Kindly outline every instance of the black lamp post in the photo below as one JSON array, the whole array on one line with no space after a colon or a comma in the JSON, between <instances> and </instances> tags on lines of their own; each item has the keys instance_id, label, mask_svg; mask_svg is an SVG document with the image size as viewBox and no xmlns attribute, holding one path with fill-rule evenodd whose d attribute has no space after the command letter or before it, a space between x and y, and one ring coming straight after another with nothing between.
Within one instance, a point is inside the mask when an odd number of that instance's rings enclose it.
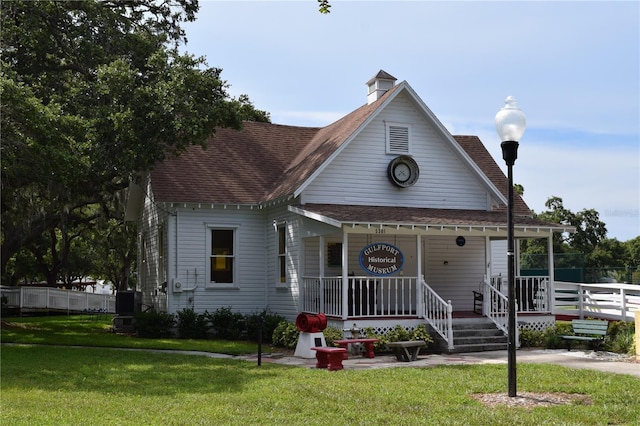
<instances>
[{"instance_id":1,"label":"black lamp post","mask_svg":"<svg viewBox=\"0 0 640 426\"><path fill-rule=\"evenodd\" d=\"M507 217L508 227L508 246L507 250L508 264L508 394L511 398L517 395L516 367L516 320L515 291L515 247L513 209L514 198L513 179L513 166L515 162L520 139L525 131L526 121L525 117L521 110L517 107L515 98L510 96L505 99L505 105L495 116L496 129L501 140L502 153L508 169L508 213Z\"/></svg>"}]
</instances>

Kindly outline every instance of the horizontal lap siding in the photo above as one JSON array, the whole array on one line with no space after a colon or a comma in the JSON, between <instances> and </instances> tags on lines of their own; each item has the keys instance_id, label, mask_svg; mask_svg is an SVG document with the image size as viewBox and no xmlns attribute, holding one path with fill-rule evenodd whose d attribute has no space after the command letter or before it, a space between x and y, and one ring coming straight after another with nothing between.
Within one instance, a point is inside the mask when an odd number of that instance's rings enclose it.
<instances>
[{"instance_id":1,"label":"horizontal lap siding","mask_svg":"<svg viewBox=\"0 0 640 426\"><path fill-rule=\"evenodd\" d=\"M300 310L299 293L301 277L299 270L303 260L301 259L302 251L300 243L300 218L287 210L286 206L270 209L267 216L266 254L264 250L262 256L266 255L267 287L267 306L270 312L283 316L289 320L294 320ZM279 222L286 222L286 236L287 254L286 258L287 272L287 285L280 285L279 281L277 251L277 234L272 225L274 221Z\"/></svg>"},{"instance_id":2,"label":"horizontal lap siding","mask_svg":"<svg viewBox=\"0 0 640 426\"><path fill-rule=\"evenodd\" d=\"M172 306L175 311L193 307L198 312L207 311L212 312L219 308L230 307L235 311L247 314L263 309L265 302L264 286L266 282L265 259L265 222L263 212L256 210L231 209L225 210L205 210L179 209L177 220L178 249L177 278L183 283L183 287L191 288L197 285L196 290L179 293L172 293L173 301ZM235 283L238 288L214 288L207 288L207 273L209 266L209 249L207 245L207 235L210 231L209 226L238 226L235 251L236 272ZM189 302L189 297L193 297L193 302Z\"/></svg>"},{"instance_id":3,"label":"horizontal lap siding","mask_svg":"<svg viewBox=\"0 0 640 426\"><path fill-rule=\"evenodd\" d=\"M473 290L477 291L485 273L485 237L467 237L465 245L460 248L456 243L456 237L452 236L444 237L428 237L425 242L426 266L425 277L427 282L443 299L452 301L454 311L471 311L473 307Z\"/></svg>"},{"instance_id":4,"label":"horizontal lap siding","mask_svg":"<svg viewBox=\"0 0 640 426\"><path fill-rule=\"evenodd\" d=\"M487 209L487 191L478 178L452 149L449 144L416 108L413 102L406 96L399 96L347 146L345 150L315 179L303 193L303 202L308 203L325 203L367 205L376 205L483 210ZM385 153L385 122L403 123L411 125L412 138L411 143L412 155L419 165L420 175L418 182L413 187L401 189L392 185L387 178L387 167L389 162L398 155Z\"/></svg>"}]
</instances>

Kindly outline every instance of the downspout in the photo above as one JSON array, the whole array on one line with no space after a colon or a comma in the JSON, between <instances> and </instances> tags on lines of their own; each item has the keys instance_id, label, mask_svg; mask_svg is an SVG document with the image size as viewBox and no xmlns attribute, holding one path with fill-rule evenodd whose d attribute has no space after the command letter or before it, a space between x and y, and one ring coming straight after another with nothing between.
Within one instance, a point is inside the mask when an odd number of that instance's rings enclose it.
<instances>
[{"instance_id":1,"label":"downspout","mask_svg":"<svg viewBox=\"0 0 640 426\"><path fill-rule=\"evenodd\" d=\"M170 257L167 261L167 295L165 308L168 312L172 312L174 292L173 291L173 281L177 279L178 257L178 238L177 213L167 215L167 246L166 255Z\"/></svg>"}]
</instances>

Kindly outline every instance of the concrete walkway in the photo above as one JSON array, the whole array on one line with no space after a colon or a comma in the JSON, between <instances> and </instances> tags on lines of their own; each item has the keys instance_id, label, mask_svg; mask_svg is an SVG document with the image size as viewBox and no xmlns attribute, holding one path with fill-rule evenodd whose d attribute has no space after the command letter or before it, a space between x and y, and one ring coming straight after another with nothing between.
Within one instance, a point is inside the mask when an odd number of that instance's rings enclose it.
<instances>
[{"instance_id":1,"label":"concrete walkway","mask_svg":"<svg viewBox=\"0 0 640 426\"><path fill-rule=\"evenodd\" d=\"M578 369L582 368L591 369L612 373L633 375L640 378L640 362L634 361L632 357L626 357L615 353L573 350L523 349L516 352L516 363L550 363ZM507 364L507 350L457 354L430 354L420 355L415 362L399 362L393 355L383 354L371 359L358 356L352 356L343 361L344 369L361 369L406 367L424 367L440 365L479 364ZM315 358L311 359L275 354L262 354L262 363L269 362L311 368L315 368ZM234 358L257 362L257 355L234 357Z\"/></svg>"}]
</instances>

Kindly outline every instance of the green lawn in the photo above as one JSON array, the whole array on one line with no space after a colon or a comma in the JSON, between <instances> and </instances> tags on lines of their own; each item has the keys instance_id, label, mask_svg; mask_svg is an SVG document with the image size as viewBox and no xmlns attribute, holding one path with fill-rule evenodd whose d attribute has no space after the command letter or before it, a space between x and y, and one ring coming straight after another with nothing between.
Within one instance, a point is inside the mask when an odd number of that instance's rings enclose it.
<instances>
[{"instance_id":1,"label":"green lawn","mask_svg":"<svg viewBox=\"0 0 640 426\"><path fill-rule=\"evenodd\" d=\"M280 425L548 425L599 425L603 424L636 425L640 417L640 380L631 376L610 374L587 370L574 370L552 365L518 364L518 392L561 392L587 395L594 403L529 409L523 408L489 408L474 400L472 393L506 393L506 365L476 365L366 370L344 370L336 372L264 363L260 367L254 362L193 356L99 348L20 345L3 345L1 355L0 411L2 425ZM92 335L91 324L86 325L86 334ZM9 330L3 329L2 338L4 343ZM37 332L33 340L44 339Z\"/></svg>"},{"instance_id":2,"label":"green lawn","mask_svg":"<svg viewBox=\"0 0 640 426\"><path fill-rule=\"evenodd\" d=\"M117 334L110 331L112 323L112 316L100 316L79 315L65 316L56 316L11 318L3 319L1 342L56 345L148 349L161 349L190 350L230 354L237 355L257 352L257 344L249 342L235 342L212 340L152 339L138 338L123 334ZM265 347L265 352L270 349Z\"/></svg>"}]
</instances>

